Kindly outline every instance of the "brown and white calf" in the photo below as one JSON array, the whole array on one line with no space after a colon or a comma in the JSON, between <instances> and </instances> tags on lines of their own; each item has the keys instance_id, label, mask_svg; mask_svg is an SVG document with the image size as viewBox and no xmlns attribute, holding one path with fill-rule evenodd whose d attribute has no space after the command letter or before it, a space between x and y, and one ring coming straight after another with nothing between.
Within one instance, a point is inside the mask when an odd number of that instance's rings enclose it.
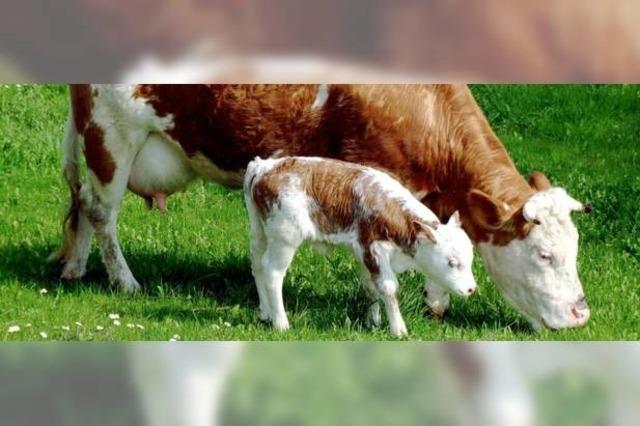
<instances>
[{"instance_id":1,"label":"brown and white calf","mask_svg":"<svg viewBox=\"0 0 640 426\"><path fill-rule=\"evenodd\" d=\"M372 301L369 316L370 323L380 325L379 301L384 302L391 332L395 336L408 334L396 296L398 285L396 274L409 270L418 270L442 288L464 297L471 295L476 287L472 272L473 248L471 241L461 227L458 212L454 214L447 225L442 225L435 215L398 182L383 172L353 163L314 157L287 157L279 159L256 159L248 165L244 180L244 193L251 226L251 249L252 269L260 299L260 315L262 320L271 320L277 330L289 329L282 296L283 279L298 247L307 240L325 252L325 246L342 245L352 251L361 266L361 279Z\"/></svg>"},{"instance_id":2,"label":"brown and white calf","mask_svg":"<svg viewBox=\"0 0 640 426\"><path fill-rule=\"evenodd\" d=\"M491 277L506 299L536 327L564 328L585 324L590 316L577 271L578 234L569 214L586 208L560 188L552 188L545 176L535 172L528 182L519 173L466 86L432 85L320 85L80 85L71 87L71 111L64 143L64 172L72 193L72 204L66 219L64 245L53 257L65 261L63 277L74 278L83 276L92 233L96 233L110 280L128 292L139 287L122 254L116 236L117 211L127 186L147 199L156 198L162 208L165 196L179 189L197 174L229 186L240 186L246 165L257 156L265 158L275 155L329 157L376 167L390 173L445 222L454 211L459 211L463 226L477 247ZM449 305L448 291L427 281L427 303L435 313L443 313ZM82 184L78 167L81 149L89 169L88 180Z\"/></svg>"}]
</instances>

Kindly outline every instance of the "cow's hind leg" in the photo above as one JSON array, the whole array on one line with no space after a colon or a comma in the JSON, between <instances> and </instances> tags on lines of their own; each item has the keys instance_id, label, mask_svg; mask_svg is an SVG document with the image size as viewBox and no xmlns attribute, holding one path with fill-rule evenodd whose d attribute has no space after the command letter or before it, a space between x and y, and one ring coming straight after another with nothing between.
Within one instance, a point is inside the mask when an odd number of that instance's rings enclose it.
<instances>
[{"instance_id":1,"label":"cow's hind leg","mask_svg":"<svg viewBox=\"0 0 640 426\"><path fill-rule=\"evenodd\" d=\"M70 190L70 204L63 223L63 242L60 248L49 257L48 261L60 261L64 263L62 278L69 279L79 279L85 274L87 260L89 253L93 229L87 217L82 210L79 195L81 186L79 168L79 137L75 128L72 115L70 113L67 123L65 136L62 143L63 161L63 175Z\"/></svg>"},{"instance_id":2,"label":"cow's hind leg","mask_svg":"<svg viewBox=\"0 0 640 426\"><path fill-rule=\"evenodd\" d=\"M118 211L126 190L133 161L140 146L144 141L144 137L137 141L132 136L111 127L105 127L102 132L98 132L99 137L92 136L85 133L85 154L89 171L88 183L82 186L79 196L82 210L93 227L98 241L103 262L107 270L110 282L127 293L138 290L140 286L132 274L122 253L117 236L117 221Z\"/></svg>"}]
</instances>

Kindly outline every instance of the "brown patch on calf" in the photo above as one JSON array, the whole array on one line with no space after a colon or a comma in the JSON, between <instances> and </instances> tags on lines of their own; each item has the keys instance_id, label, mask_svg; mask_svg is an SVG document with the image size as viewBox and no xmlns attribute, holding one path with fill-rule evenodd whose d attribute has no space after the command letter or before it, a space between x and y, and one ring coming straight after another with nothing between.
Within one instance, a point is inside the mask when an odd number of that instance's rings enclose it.
<instances>
[{"instance_id":1,"label":"brown patch on calf","mask_svg":"<svg viewBox=\"0 0 640 426\"><path fill-rule=\"evenodd\" d=\"M262 175L252 186L252 197L262 215L266 217L271 209L276 208L280 193L295 183L300 186L291 189L304 192L309 198L309 215L321 232L328 235L355 230L360 244L363 249L363 258L365 265L372 274L377 274L379 270L378 262L372 250L372 243L379 241L391 241L412 255L414 251L414 244L420 234L434 242L433 234L425 228L426 224L415 226L419 219L403 209L397 201L390 200L382 195L374 180L365 176L366 170L363 166L336 160L308 161L288 157ZM361 193L356 193L356 180L361 187Z\"/></svg>"}]
</instances>

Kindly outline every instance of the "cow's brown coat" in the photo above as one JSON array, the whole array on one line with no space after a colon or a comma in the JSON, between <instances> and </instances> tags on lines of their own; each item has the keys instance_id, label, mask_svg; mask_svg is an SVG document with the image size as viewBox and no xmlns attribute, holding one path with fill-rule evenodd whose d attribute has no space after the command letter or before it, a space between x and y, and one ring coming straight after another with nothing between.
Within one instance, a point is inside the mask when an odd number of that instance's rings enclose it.
<instances>
[{"instance_id":1,"label":"cow's brown coat","mask_svg":"<svg viewBox=\"0 0 640 426\"><path fill-rule=\"evenodd\" d=\"M503 245L516 238L526 238L532 226L522 217L522 205L536 191L547 185L540 177L532 177L531 187L518 171L465 85L329 85L327 101L319 108L312 108L318 89L317 85L138 85L133 96L150 104L159 116L173 116L173 126L165 132L182 146L187 155L203 154L222 170L240 173L255 156L267 157L277 155L329 157L367 165L385 170L398 179L415 194L425 195L422 200L444 221L456 210L460 211L464 228L474 241ZM115 163L104 146L104 134L90 126L91 94L87 86L72 88L74 116L78 129L85 126L86 153L89 166L104 184L113 178Z\"/></svg>"},{"instance_id":2,"label":"cow's brown coat","mask_svg":"<svg viewBox=\"0 0 640 426\"><path fill-rule=\"evenodd\" d=\"M188 86L140 85L135 96L147 100L162 117L172 113L176 125L168 132L191 156L199 151L222 169L240 171L256 155L267 157L274 154L293 155L311 155L342 159L383 169L397 178L414 193L427 193L423 200L443 221L456 210L460 211L464 227L475 242L491 241L502 246L515 238L525 238L532 226L521 215L522 204L535 192L517 170L466 86L368 85L330 85L328 100L321 109L311 109L317 89L314 85L194 85Z\"/></svg>"}]
</instances>

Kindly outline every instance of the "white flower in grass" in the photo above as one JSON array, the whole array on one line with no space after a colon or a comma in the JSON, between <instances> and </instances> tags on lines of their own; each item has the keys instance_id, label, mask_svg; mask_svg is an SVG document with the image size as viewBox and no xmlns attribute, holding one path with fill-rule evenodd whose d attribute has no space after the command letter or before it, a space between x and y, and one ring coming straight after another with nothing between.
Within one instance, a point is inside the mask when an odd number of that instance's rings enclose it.
<instances>
[{"instance_id":1,"label":"white flower in grass","mask_svg":"<svg viewBox=\"0 0 640 426\"><path fill-rule=\"evenodd\" d=\"M75 323L78 327L82 327L83 326L81 322L77 321Z\"/></svg>"},{"instance_id":2,"label":"white flower in grass","mask_svg":"<svg viewBox=\"0 0 640 426\"><path fill-rule=\"evenodd\" d=\"M99 325L97 325L96 328L97 331L101 331L104 330L104 327Z\"/></svg>"},{"instance_id":3,"label":"white flower in grass","mask_svg":"<svg viewBox=\"0 0 640 426\"><path fill-rule=\"evenodd\" d=\"M172 339L176 340L180 340L181 338L178 334L174 334L172 338Z\"/></svg>"},{"instance_id":4,"label":"white flower in grass","mask_svg":"<svg viewBox=\"0 0 640 426\"><path fill-rule=\"evenodd\" d=\"M31 323L27 323L25 326L28 328L31 328L32 326L32 324Z\"/></svg>"},{"instance_id":5,"label":"white flower in grass","mask_svg":"<svg viewBox=\"0 0 640 426\"><path fill-rule=\"evenodd\" d=\"M142 330L144 330L145 327L143 325L139 324L135 324L136 327Z\"/></svg>"},{"instance_id":6,"label":"white flower in grass","mask_svg":"<svg viewBox=\"0 0 640 426\"><path fill-rule=\"evenodd\" d=\"M127 322L126 327L130 328L134 328L136 326L132 323L128 323Z\"/></svg>"},{"instance_id":7,"label":"white flower in grass","mask_svg":"<svg viewBox=\"0 0 640 426\"><path fill-rule=\"evenodd\" d=\"M44 339L47 339L48 338L48 334L46 332L42 331L38 334Z\"/></svg>"},{"instance_id":8,"label":"white flower in grass","mask_svg":"<svg viewBox=\"0 0 640 426\"><path fill-rule=\"evenodd\" d=\"M61 326L61 329L65 331L70 331L70 327L66 325L62 325L64 326Z\"/></svg>"},{"instance_id":9,"label":"white flower in grass","mask_svg":"<svg viewBox=\"0 0 640 426\"><path fill-rule=\"evenodd\" d=\"M217 324L213 324L212 327L215 331L216 330L220 329L220 326Z\"/></svg>"},{"instance_id":10,"label":"white flower in grass","mask_svg":"<svg viewBox=\"0 0 640 426\"><path fill-rule=\"evenodd\" d=\"M8 327L8 333L15 333L20 331L20 326L18 325L13 325Z\"/></svg>"},{"instance_id":11,"label":"white flower in grass","mask_svg":"<svg viewBox=\"0 0 640 426\"><path fill-rule=\"evenodd\" d=\"M115 319L114 321L113 319L113 324L116 326L120 326L121 324L121 322L119 320Z\"/></svg>"},{"instance_id":12,"label":"white flower in grass","mask_svg":"<svg viewBox=\"0 0 640 426\"><path fill-rule=\"evenodd\" d=\"M48 293L48 290L45 288L41 288L39 291L40 294L43 295Z\"/></svg>"},{"instance_id":13,"label":"white flower in grass","mask_svg":"<svg viewBox=\"0 0 640 426\"><path fill-rule=\"evenodd\" d=\"M223 324L225 327L231 327L232 325L228 322L225 321Z\"/></svg>"},{"instance_id":14,"label":"white flower in grass","mask_svg":"<svg viewBox=\"0 0 640 426\"><path fill-rule=\"evenodd\" d=\"M120 319L120 318L119 314L111 313L107 316L112 320L116 320Z\"/></svg>"},{"instance_id":15,"label":"white flower in grass","mask_svg":"<svg viewBox=\"0 0 640 426\"><path fill-rule=\"evenodd\" d=\"M169 339L169 342L175 342L178 340L176 339L173 338Z\"/></svg>"}]
</instances>

